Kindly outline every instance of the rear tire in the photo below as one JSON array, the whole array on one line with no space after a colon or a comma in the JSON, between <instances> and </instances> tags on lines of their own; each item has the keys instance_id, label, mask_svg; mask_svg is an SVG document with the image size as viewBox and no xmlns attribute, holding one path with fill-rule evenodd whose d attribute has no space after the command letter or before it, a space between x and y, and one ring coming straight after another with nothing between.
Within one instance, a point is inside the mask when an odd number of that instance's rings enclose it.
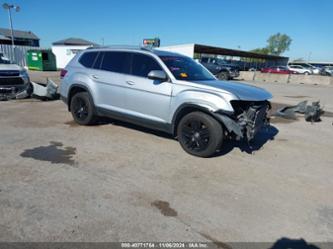
<instances>
[{"instance_id":1,"label":"rear tire","mask_svg":"<svg viewBox=\"0 0 333 249\"><path fill-rule=\"evenodd\" d=\"M81 125L91 125L95 123L97 119L97 118L94 113L95 113L94 108L93 102L87 92L79 92L74 95L71 100L70 107L71 112L74 120L75 120L75 122Z\"/></svg>"},{"instance_id":2,"label":"rear tire","mask_svg":"<svg viewBox=\"0 0 333 249\"><path fill-rule=\"evenodd\" d=\"M183 149L188 153L195 156L202 157L209 157L213 156L220 147L222 143L223 137L223 130L221 124L211 116L205 113L201 112L193 112L184 116L180 121L177 128L177 132L178 140Z\"/></svg>"}]
</instances>

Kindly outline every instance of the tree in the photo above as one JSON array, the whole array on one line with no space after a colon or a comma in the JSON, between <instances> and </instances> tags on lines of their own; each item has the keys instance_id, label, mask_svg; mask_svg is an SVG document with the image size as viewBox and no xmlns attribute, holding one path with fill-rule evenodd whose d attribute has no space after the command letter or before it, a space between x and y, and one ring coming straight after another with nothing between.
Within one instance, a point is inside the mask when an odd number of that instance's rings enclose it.
<instances>
[{"instance_id":1,"label":"tree","mask_svg":"<svg viewBox=\"0 0 333 249\"><path fill-rule=\"evenodd\" d=\"M267 48L270 54L276 55L280 55L286 51L288 51L291 44L292 40L288 35L284 34L277 33L277 34L270 36L268 40L267 41L268 44L266 48Z\"/></svg>"},{"instance_id":2,"label":"tree","mask_svg":"<svg viewBox=\"0 0 333 249\"><path fill-rule=\"evenodd\" d=\"M265 55L269 54L269 50L265 47L266 48L257 48L250 51L251 52L262 54L266 54Z\"/></svg>"},{"instance_id":3,"label":"tree","mask_svg":"<svg viewBox=\"0 0 333 249\"><path fill-rule=\"evenodd\" d=\"M288 50L291 44L292 40L288 35L284 34L276 33L278 34L271 35L267 41L267 46L263 48L258 48L250 51L253 52L263 54L281 55L283 53Z\"/></svg>"}]
</instances>

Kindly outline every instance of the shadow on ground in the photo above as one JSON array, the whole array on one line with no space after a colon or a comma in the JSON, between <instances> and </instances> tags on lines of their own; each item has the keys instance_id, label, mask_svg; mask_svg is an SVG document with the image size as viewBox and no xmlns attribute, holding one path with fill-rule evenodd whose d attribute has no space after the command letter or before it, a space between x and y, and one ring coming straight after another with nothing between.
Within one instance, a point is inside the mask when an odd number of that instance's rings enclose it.
<instances>
[{"instance_id":1,"label":"shadow on ground","mask_svg":"<svg viewBox=\"0 0 333 249\"><path fill-rule=\"evenodd\" d=\"M313 244L309 243L303 239L296 239L282 238L278 240L274 243L274 245L269 249L319 249L321 248Z\"/></svg>"},{"instance_id":2,"label":"shadow on ground","mask_svg":"<svg viewBox=\"0 0 333 249\"><path fill-rule=\"evenodd\" d=\"M224 142L221 149L216 155L217 156L222 156L227 154L231 152L234 148L238 148L243 152L247 153L248 154L252 154L256 151L260 150L268 141L273 140L278 133L280 131L275 127L271 125L263 129L258 133L253 141L249 142L249 143L243 140L238 141L229 139L224 141Z\"/></svg>"},{"instance_id":3,"label":"shadow on ground","mask_svg":"<svg viewBox=\"0 0 333 249\"><path fill-rule=\"evenodd\" d=\"M228 139L223 142L222 148L214 157L222 156L227 154L235 148L239 148L243 152L248 154L252 154L256 151L260 150L264 145L266 143L271 140L274 140L274 138L279 132L277 128L271 125L261 130L259 133L258 133L253 141L249 143L243 140L237 141ZM101 118L97 125L100 126L112 124L113 125L120 126L142 132L151 134L160 137L168 139L175 140L171 135L163 132L154 130L129 123L121 121L110 119L112 118ZM79 126L74 122L71 121L64 123L72 127Z\"/></svg>"}]
</instances>

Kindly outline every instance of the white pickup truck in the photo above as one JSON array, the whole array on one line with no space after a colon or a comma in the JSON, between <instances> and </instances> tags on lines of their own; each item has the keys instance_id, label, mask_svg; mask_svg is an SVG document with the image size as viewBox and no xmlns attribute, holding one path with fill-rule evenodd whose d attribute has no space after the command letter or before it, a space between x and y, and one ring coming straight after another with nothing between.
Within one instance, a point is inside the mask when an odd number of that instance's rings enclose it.
<instances>
[{"instance_id":1,"label":"white pickup truck","mask_svg":"<svg viewBox=\"0 0 333 249\"><path fill-rule=\"evenodd\" d=\"M0 100L6 100L14 98L17 98L17 96L30 94L29 93L31 90L31 86L29 77L27 71L22 67L18 65L12 63L0 53Z\"/></svg>"}]
</instances>

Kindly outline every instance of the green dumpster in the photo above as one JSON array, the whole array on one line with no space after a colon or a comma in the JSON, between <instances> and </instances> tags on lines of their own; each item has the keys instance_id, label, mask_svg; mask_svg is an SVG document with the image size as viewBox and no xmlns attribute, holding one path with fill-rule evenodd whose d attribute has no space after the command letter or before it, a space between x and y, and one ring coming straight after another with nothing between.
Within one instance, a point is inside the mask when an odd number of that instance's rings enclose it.
<instances>
[{"instance_id":1,"label":"green dumpster","mask_svg":"<svg viewBox=\"0 0 333 249\"><path fill-rule=\"evenodd\" d=\"M29 70L48 71L55 71L57 70L56 65L56 60L55 56L52 52L51 50L29 50L27 53L27 63Z\"/></svg>"}]
</instances>

